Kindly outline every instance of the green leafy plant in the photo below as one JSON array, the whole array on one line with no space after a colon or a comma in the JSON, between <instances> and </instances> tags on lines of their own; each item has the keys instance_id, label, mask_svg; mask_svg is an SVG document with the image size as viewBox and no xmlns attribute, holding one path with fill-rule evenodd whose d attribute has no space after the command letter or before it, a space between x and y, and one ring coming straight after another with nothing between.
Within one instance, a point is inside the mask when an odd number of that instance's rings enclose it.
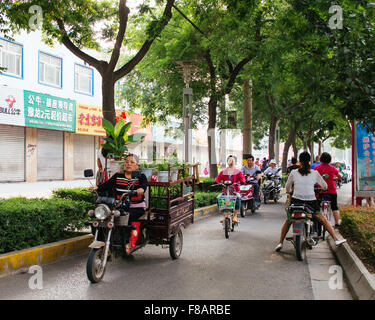
<instances>
[{"instance_id":1,"label":"green leafy plant","mask_svg":"<svg viewBox=\"0 0 375 320\"><path fill-rule=\"evenodd\" d=\"M131 122L125 123L126 115L125 117L125 113L120 119L116 118L117 122L115 126L109 121L104 118L102 122L103 127L106 132L107 136L104 140L107 141L102 145L103 149L108 151L108 156L112 157L116 160L121 160L123 157L126 151L128 151L127 144L129 138L127 133L131 126Z\"/></svg>"}]
</instances>

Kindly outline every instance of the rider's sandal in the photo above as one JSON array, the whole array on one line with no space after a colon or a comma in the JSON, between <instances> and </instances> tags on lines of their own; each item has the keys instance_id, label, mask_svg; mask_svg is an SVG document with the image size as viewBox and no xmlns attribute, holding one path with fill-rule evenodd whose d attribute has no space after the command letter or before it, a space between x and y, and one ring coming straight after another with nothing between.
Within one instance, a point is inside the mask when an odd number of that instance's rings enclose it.
<instances>
[{"instance_id":1,"label":"rider's sandal","mask_svg":"<svg viewBox=\"0 0 375 320\"><path fill-rule=\"evenodd\" d=\"M283 245L284 244L280 243L275 247L275 251L278 252L282 249Z\"/></svg>"},{"instance_id":2,"label":"rider's sandal","mask_svg":"<svg viewBox=\"0 0 375 320\"><path fill-rule=\"evenodd\" d=\"M336 246L338 246L348 241L345 239L342 240L339 240L335 241Z\"/></svg>"},{"instance_id":3,"label":"rider's sandal","mask_svg":"<svg viewBox=\"0 0 375 320\"><path fill-rule=\"evenodd\" d=\"M233 223L238 223L238 221L237 217L233 217L232 220Z\"/></svg>"}]
</instances>

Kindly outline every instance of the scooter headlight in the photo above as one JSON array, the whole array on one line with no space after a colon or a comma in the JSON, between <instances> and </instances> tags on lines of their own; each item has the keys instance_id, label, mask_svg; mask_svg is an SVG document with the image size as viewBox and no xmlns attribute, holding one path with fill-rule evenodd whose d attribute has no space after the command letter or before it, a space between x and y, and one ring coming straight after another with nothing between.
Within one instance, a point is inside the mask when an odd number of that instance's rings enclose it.
<instances>
[{"instance_id":1,"label":"scooter headlight","mask_svg":"<svg viewBox=\"0 0 375 320\"><path fill-rule=\"evenodd\" d=\"M111 215L111 211L107 205L103 204L99 204L95 209L95 217L101 220L103 220L110 216Z\"/></svg>"}]
</instances>

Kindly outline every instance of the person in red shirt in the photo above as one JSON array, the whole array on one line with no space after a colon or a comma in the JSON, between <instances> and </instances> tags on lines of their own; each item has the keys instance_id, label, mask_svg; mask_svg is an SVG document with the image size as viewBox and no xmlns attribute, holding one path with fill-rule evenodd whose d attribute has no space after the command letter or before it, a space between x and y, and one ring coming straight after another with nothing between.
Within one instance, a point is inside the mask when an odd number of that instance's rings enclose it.
<instances>
[{"instance_id":1,"label":"person in red shirt","mask_svg":"<svg viewBox=\"0 0 375 320\"><path fill-rule=\"evenodd\" d=\"M340 180L342 177L337 168L330 164L331 160L331 156L329 153L325 152L321 154L320 160L321 164L315 167L314 170L317 170L324 179L328 185L328 189L326 193L330 196L331 203L331 207L335 221L335 227L339 226L340 222L340 214L337 201L337 190L335 184L335 177Z\"/></svg>"},{"instance_id":2,"label":"person in red shirt","mask_svg":"<svg viewBox=\"0 0 375 320\"><path fill-rule=\"evenodd\" d=\"M236 169L235 166L236 161L234 157L233 156L229 156L227 160L228 166L228 167L221 171L214 181L217 183L223 181L223 182L227 181L231 181L232 183L236 183L241 182L245 184L246 180L243 174L240 170ZM234 185L234 193L237 197L234 214L232 221L236 224L238 222L237 217L237 215L241 206L241 200L240 189L239 185ZM219 221L223 223L223 220Z\"/></svg>"}]
</instances>

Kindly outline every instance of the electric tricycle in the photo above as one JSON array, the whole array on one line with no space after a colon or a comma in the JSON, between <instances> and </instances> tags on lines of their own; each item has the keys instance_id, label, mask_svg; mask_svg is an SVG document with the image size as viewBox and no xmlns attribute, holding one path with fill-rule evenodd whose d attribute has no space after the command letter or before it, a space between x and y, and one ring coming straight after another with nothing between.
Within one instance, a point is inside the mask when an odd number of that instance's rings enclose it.
<instances>
[{"instance_id":1,"label":"electric tricycle","mask_svg":"<svg viewBox=\"0 0 375 320\"><path fill-rule=\"evenodd\" d=\"M177 181L159 182L148 182L148 204L145 214L132 224L128 226L130 197L134 194L135 182L141 172L135 171L127 191L118 199L106 194L97 194L95 209L88 212L92 220L87 222L91 227L95 239L90 245L91 250L88 257L86 269L88 278L93 284L101 281L105 273L107 262L120 255L126 259L140 249L150 244L154 245L169 246L169 252L172 259L178 259L182 253L183 241L183 229L194 222L194 205L195 179L194 175L186 177L178 176ZM93 170L89 169L84 172L84 177L93 177ZM185 187L189 185L189 190Z\"/></svg>"}]
</instances>

